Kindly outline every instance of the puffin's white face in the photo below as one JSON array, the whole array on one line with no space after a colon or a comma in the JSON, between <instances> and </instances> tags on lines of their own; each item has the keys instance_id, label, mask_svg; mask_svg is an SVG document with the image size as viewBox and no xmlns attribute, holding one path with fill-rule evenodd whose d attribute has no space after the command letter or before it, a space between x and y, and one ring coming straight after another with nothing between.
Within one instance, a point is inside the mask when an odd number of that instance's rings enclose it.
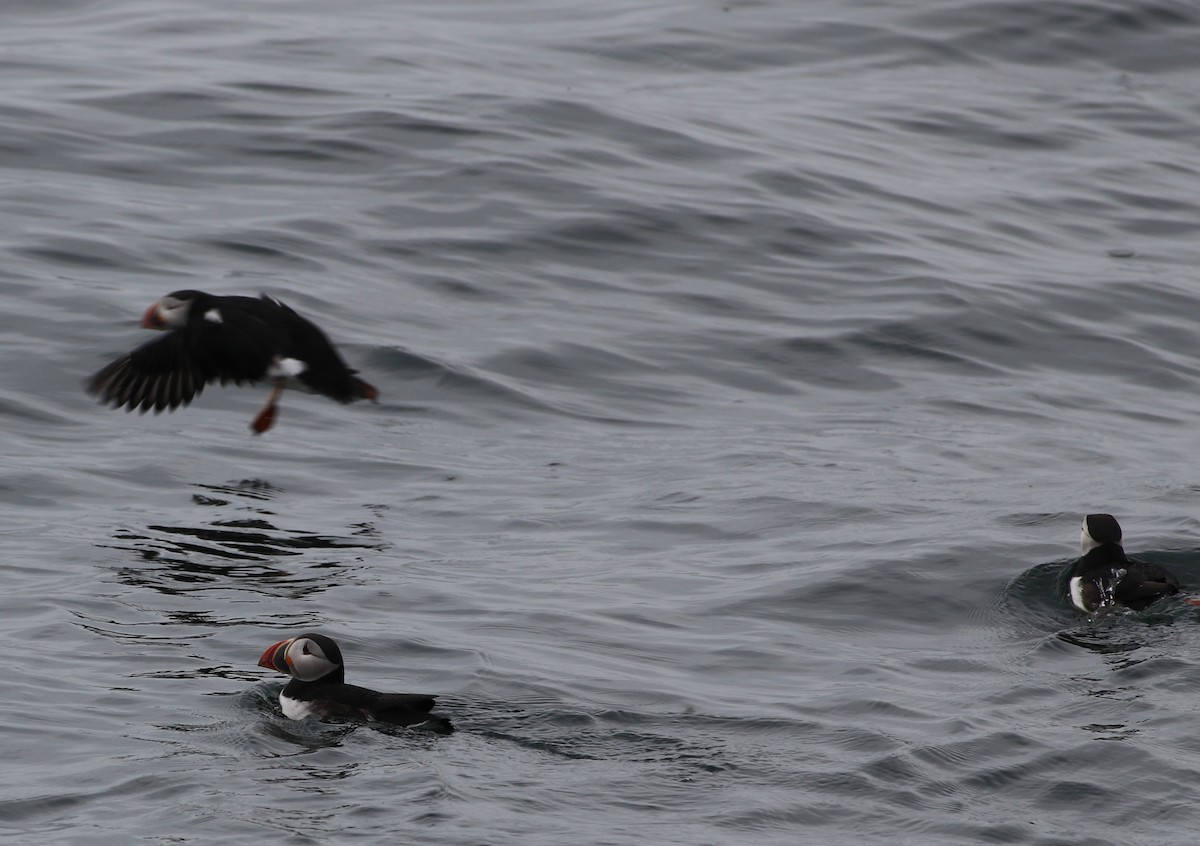
<instances>
[{"instance_id":1,"label":"puffin's white face","mask_svg":"<svg viewBox=\"0 0 1200 846\"><path fill-rule=\"evenodd\" d=\"M303 681L315 681L336 670L338 665L328 657L317 643L309 638L297 637L286 647L284 657L292 676Z\"/></svg>"},{"instance_id":2,"label":"puffin's white face","mask_svg":"<svg viewBox=\"0 0 1200 846\"><path fill-rule=\"evenodd\" d=\"M169 295L160 299L149 308L143 318L143 327L162 330L178 328L186 324L189 312L193 303L193 299L182 299Z\"/></svg>"},{"instance_id":3,"label":"puffin's white face","mask_svg":"<svg viewBox=\"0 0 1200 846\"><path fill-rule=\"evenodd\" d=\"M1081 540L1081 550L1084 555L1101 545L1093 538L1089 532L1087 519L1085 518L1082 523Z\"/></svg>"}]
</instances>

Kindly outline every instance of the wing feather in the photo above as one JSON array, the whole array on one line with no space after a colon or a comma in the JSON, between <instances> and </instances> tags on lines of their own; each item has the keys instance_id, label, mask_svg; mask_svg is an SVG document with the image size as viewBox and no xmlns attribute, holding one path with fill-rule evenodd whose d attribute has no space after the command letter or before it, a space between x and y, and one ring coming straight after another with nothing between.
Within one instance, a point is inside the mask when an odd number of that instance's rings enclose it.
<instances>
[{"instance_id":1,"label":"wing feather","mask_svg":"<svg viewBox=\"0 0 1200 846\"><path fill-rule=\"evenodd\" d=\"M117 359L96 373L87 384L88 391L106 404L142 412L171 410L189 404L208 382L253 382L263 377L279 342L270 326L260 318L237 309L229 309L221 324L205 320L168 333Z\"/></svg>"}]
</instances>

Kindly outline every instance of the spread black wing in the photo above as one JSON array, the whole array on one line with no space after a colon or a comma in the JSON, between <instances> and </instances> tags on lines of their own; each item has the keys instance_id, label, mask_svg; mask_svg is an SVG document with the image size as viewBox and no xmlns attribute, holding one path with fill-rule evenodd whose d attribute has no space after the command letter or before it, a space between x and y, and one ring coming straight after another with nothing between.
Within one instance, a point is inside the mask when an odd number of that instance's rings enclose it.
<instances>
[{"instance_id":1,"label":"spread black wing","mask_svg":"<svg viewBox=\"0 0 1200 846\"><path fill-rule=\"evenodd\" d=\"M103 402L121 408L161 411L186 405L210 382L252 382L263 378L271 362L279 352L282 342L279 332L271 323L248 308L222 310L220 322L199 318L122 356L96 373L89 382L88 390Z\"/></svg>"}]
</instances>

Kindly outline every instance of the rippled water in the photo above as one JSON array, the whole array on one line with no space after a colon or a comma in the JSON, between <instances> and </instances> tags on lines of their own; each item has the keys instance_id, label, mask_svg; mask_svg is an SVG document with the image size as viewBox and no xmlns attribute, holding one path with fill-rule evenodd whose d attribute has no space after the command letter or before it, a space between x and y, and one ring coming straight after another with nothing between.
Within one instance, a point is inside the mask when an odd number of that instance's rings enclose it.
<instances>
[{"instance_id":1,"label":"rippled water","mask_svg":"<svg viewBox=\"0 0 1200 846\"><path fill-rule=\"evenodd\" d=\"M1062 595L1082 513L1111 510L1124 523L1129 551L1167 565L1200 592L1197 451L1200 185L1200 10L1186 2L949 2L463 3L22 0L5 5L0 33L0 223L5 460L0 481L7 695L0 699L0 831L27 843L330 842L489 844L1193 843L1200 820L1200 743L1195 732L1200 610L1182 600L1088 621ZM181 288L278 296L321 324L383 397L374 407L285 394L278 428L258 439L247 428L266 390L212 388L185 412L137 417L97 406L81 389L87 374L144 339L137 318L157 296ZM460 730L454 736L285 720L276 704L281 682L254 665L268 643L314 628L341 642L351 682L434 694Z\"/></svg>"}]
</instances>

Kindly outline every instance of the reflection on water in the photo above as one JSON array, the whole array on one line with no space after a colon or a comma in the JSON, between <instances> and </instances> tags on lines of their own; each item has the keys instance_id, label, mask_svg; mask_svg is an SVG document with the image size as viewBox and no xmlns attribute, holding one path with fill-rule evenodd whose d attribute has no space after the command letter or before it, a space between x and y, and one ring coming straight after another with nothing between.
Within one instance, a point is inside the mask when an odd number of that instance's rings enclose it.
<instances>
[{"instance_id":1,"label":"reflection on water","mask_svg":"<svg viewBox=\"0 0 1200 846\"><path fill-rule=\"evenodd\" d=\"M330 535L280 527L279 516L261 506L281 494L282 490L259 478L219 485L196 485L223 497L193 495L193 503L206 508L233 509L245 514L186 525L149 524L143 531L125 527L114 532L111 547L137 553L139 564L122 568L118 574L122 582L169 594L183 594L215 588L244 590L289 598L304 597L352 580L361 560L350 551L385 548L373 524L366 522L350 524L346 535Z\"/></svg>"},{"instance_id":2,"label":"reflection on water","mask_svg":"<svg viewBox=\"0 0 1200 846\"><path fill-rule=\"evenodd\" d=\"M1102 655L1124 655L1135 651L1144 645L1142 641L1132 636L1129 631L1109 626L1100 626L1088 624L1056 633L1056 637L1065 642ZM1137 661L1119 662L1120 666L1128 666Z\"/></svg>"},{"instance_id":3,"label":"reflection on water","mask_svg":"<svg viewBox=\"0 0 1200 846\"><path fill-rule=\"evenodd\" d=\"M222 485L197 484L194 486L219 494L223 494L242 499L266 501L272 499L283 491L263 479L245 479L237 482L232 482ZM212 498L197 494L192 497L196 504L218 506L229 505L231 500L216 498Z\"/></svg>"}]
</instances>

